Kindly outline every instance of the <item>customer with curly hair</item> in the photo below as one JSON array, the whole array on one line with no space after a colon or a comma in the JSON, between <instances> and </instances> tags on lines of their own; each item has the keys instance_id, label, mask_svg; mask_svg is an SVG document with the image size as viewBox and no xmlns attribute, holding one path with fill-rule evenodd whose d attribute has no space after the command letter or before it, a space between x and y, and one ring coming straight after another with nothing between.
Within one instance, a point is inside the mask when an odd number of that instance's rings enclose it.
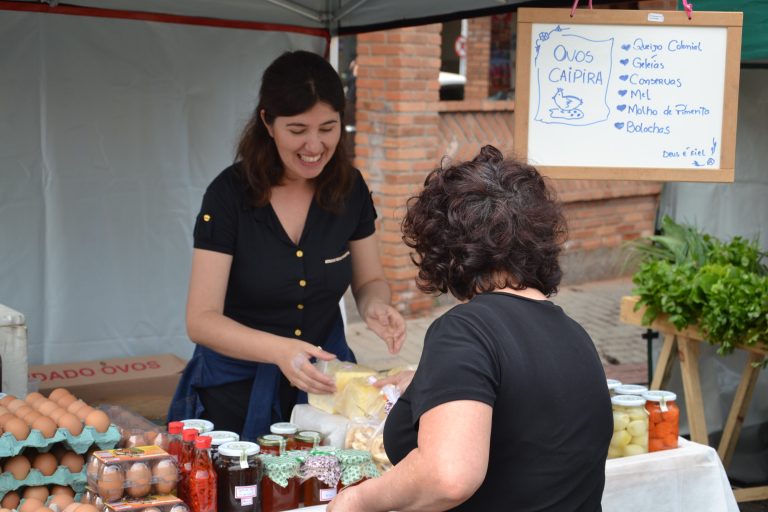
<instances>
[{"instance_id":1,"label":"customer with curly hair","mask_svg":"<svg viewBox=\"0 0 768 512\"><path fill-rule=\"evenodd\" d=\"M601 511L605 464L612 431L612 413L604 372L593 342L583 328L547 298L556 293L562 274L558 259L567 232L561 207L535 168L503 157L495 147L485 146L474 160L432 171L419 195L411 200L402 226L405 243L415 251L419 289L429 293L450 293L463 301L435 321L428 330L421 359L412 381L389 415L384 430L385 449L395 468L380 477L343 490L330 505L328 511L448 510L539 511Z\"/></svg>"}]
</instances>

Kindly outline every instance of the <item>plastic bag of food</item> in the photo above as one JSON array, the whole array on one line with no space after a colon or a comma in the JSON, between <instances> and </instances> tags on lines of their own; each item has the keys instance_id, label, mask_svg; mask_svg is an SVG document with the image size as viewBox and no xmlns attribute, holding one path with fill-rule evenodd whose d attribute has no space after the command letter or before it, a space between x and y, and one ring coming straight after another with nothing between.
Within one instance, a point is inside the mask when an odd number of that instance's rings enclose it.
<instances>
[{"instance_id":1,"label":"plastic bag of food","mask_svg":"<svg viewBox=\"0 0 768 512\"><path fill-rule=\"evenodd\" d=\"M334 378L337 391L335 394L318 394L308 393L308 400L309 404L319 409L332 414L337 413L335 405L336 396L340 394L351 380L358 378L364 378L376 375L376 371L370 368L355 363L334 360L330 361L319 361L314 365L320 370Z\"/></svg>"}]
</instances>

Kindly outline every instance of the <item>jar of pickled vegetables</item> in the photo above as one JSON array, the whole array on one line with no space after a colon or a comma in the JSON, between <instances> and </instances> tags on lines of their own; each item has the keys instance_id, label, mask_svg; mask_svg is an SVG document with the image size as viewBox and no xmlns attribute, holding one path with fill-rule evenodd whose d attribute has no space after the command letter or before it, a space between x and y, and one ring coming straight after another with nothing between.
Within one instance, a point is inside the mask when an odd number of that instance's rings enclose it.
<instances>
[{"instance_id":1,"label":"jar of pickled vegetables","mask_svg":"<svg viewBox=\"0 0 768 512\"><path fill-rule=\"evenodd\" d=\"M629 384L620 384L613 389L615 395L632 395L641 396L648 391L648 387L643 385Z\"/></svg>"},{"instance_id":2,"label":"jar of pickled vegetables","mask_svg":"<svg viewBox=\"0 0 768 512\"><path fill-rule=\"evenodd\" d=\"M261 481L261 512L278 512L298 508L300 503L299 482L299 471L300 463L296 458L289 456L265 456L261 458L264 468L264 475Z\"/></svg>"},{"instance_id":3,"label":"jar of pickled vegetables","mask_svg":"<svg viewBox=\"0 0 768 512\"><path fill-rule=\"evenodd\" d=\"M678 447L679 425L679 409L676 403L676 394L669 391L657 390L647 392L643 395L646 400L646 409L649 415L649 428L648 451L652 452L671 449Z\"/></svg>"},{"instance_id":4,"label":"jar of pickled vegetables","mask_svg":"<svg viewBox=\"0 0 768 512\"><path fill-rule=\"evenodd\" d=\"M622 385L621 381L614 379L607 379L607 385L609 390L610 396L614 396L616 394L615 392L615 388L621 385Z\"/></svg>"},{"instance_id":5,"label":"jar of pickled vegetables","mask_svg":"<svg viewBox=\"0 0 768 512\"><path fill-rule=\"evenodd\" d=\"M645 408L646 400L642 396L634 395L616 395L611 398L613 413L614 430L608 452L608 459L636 455L648 452L648 413Z\"/></svg>"}]
</instances>

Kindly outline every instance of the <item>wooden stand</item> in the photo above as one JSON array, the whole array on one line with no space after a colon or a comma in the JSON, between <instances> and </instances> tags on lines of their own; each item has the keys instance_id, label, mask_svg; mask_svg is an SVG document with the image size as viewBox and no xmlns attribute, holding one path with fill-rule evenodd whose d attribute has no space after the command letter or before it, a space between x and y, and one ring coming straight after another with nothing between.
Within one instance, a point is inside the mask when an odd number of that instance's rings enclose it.
<instances>
[{"instance_id":1,"label":"wooden stand","mask_svg":"<svg viewBox=\"0 0 768 512\"><path fill-rule=\"evenodd\" d=\"M691 440L708 446L709 441L704 410L699 371L699 344L705 337L695 326L679 331L665 319L659 318L649 327L662 333L664 340L658 362L650 385L650 389L661 389L669 376L675 354L679 360L686 406L686 410ZM730 409L717 450L725 469L730 464L747 410L761 369L756 363L760 363L768 354L768 345L763 344L756 346L737 346L738 349L748 352L748 359ZM642 326L643 309L634 311L639 297L622 297L619 319L625 323ZM738 502L768 499L768 486L754 487L734 490L734 494Z\"/></svg>"}]
</instances>

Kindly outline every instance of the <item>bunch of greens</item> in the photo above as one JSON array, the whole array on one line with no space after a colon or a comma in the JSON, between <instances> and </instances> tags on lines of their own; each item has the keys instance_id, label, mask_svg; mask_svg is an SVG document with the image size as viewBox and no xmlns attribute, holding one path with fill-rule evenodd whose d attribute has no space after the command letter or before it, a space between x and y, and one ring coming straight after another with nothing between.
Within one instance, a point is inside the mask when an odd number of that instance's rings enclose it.
<instances>
[{"instance_id":1,"label":"bunch of greens","mask_svg":"<svg viewBox=\"0 0 768 512\"><path fill-rule=\"evenodd\" d=\"M662 219L662 234L642 239L631 245L642 259L633 277L634 293L640 297L636 308L646 307L642 322L649 326L658 316L667 315L669 321L679 330L695 325L706 335L709 342L719 345L718 352L722 355L731 353L737 345L768 344L768 267L762 262L767 254L760 250L757 242L737 237L726 243L693 227L675 223L670 217Z\"/></svg>"}]
</instances>

